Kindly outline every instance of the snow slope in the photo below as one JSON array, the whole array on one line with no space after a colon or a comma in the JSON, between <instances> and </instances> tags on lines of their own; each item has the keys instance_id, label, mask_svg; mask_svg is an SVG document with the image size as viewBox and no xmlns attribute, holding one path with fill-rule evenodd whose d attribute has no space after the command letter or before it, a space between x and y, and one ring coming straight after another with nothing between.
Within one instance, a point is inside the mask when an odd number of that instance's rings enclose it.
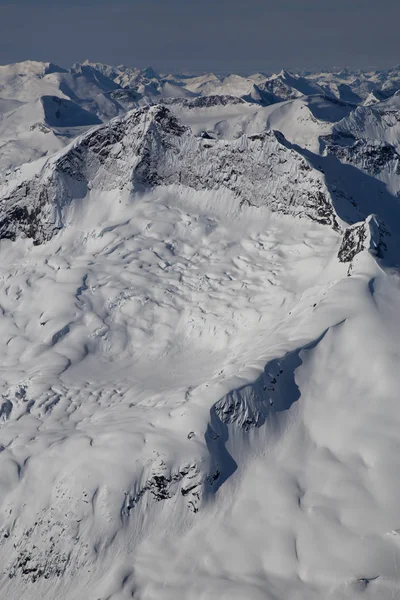
<instances>
[{"instance_id":1,"label":"snow slope","mask_svg":"<svg viewBox=\"0 0 400 600\"><path fill-rule=\"evenodd\" d=\"M397 98L359 107L304 87L297 97L267 106L243 98L234 85L223 94L200 95L199 87L217 84L215 76L179 77L86 63L66 74L90 87L86 99L46 95L38 80L59 81L67 75L54 67L28 63L22 71L39 93L5 108L0 139L15 132L30 161L0 174L0 598L15 600L181 600L244 599L249 600L394 599L400 592L399 430L399 234ZM53 140L76 126L89 126L99 105L99 85L102 97L132 110L83 132L48 156L33 161L36 138L28 137L24 123L41 122ZM187 96L163 98L163 104L152 105L143 93L148 85L160 97L163 84L191 91ZM371 73L367 80L386 81L386 75ZM131 82L124 88L114 81L124 75ZM263 75L252 80L261 87ZM141 82L132 90L134 76Z\"/></svg>"},{"instance_id":2,"label":"snow slope","mask_svg":"<svg viewBox=\"0 0 400 600\"><path fill-rule=\"evenodd\" d=\"M209 412L215 402L233 388L256 377L273 338L277 347L282 347L279 321L294 308L304 289L316 286L317 296L327 287L317 279L339 247L339 235L311 222L274 219L262 209L239 210L229 199L199 192L177 194L161 190L133 203L115 200L110 214L110 197L102 211L96 202L96 222L92 211L61 232L47 244L34 247L28 242L11 242L3 242L7 271L18 271L5 287L3 309L14 314L5 320L3 341L8 359L4 362L3 443L8 448L0 456L10 465L5 486L3 532L4 594L13 597L64 597L87 597L87 589L93 590L92 597L129 597L131 588L147 597L158 585L156 575L147 577L146 560L157 561L157 541L149 548L150 539L170 524L167 539L188 534L220 500L216 489L231 472L231 461L217 439L225 431ZM19 329L25 301L30 305L30 331ZM167 585L164 594L185 596L185 588ZM13 475L14 460L26 464L24 476ZM218 593L218 580L207 577L210 595ZM312 312L312 297L305 301L305 312ZM138 579L134 582L132 568L137 561ZM187 568L170 571L173 578ZM313 263L313 273L303 268ZM221 516L226 508L222 495Z\"/></svg>"}]
</instances>

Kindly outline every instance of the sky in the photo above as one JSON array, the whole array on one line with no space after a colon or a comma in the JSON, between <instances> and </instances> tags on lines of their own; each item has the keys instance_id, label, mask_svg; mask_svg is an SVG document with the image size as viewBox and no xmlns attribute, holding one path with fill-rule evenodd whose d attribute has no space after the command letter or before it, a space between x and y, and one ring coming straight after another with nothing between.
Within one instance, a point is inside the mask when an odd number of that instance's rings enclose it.
<instances>
[{"instance_id":1,"label":"sky","mask_svg":"<svg viewBox=\"0 0 400 600\"><path fill-rule=\"evenodd\" d=\"M400 0L79 0L0 0L0 65L29 59L54 62L65 67L88 58L92 61L143 67L150 65L160 72L206 71L247 73L259 71L270 72L282 69L316 69L324 67L389 67L400 63Z\"/></svg>"}]
</instances>

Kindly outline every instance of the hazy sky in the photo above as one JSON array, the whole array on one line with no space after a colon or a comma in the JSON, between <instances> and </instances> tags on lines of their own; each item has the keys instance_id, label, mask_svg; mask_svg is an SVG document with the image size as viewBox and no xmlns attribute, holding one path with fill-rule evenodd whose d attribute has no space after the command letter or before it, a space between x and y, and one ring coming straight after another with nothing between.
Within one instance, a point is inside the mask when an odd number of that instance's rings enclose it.
<instances>
[{"instance_id":1,"label":"hazy sky","mask_svg":"<svg viewBox=\"0 0 400 600\"><path fill-rule=\"evenodd\" d=\"M316 68L324 66L383 67L400 63L400 0L113 0L52 0L0 0L0 64L28 59L52 61L66 67L76 61L89 60L114 64L122 63L142 67L149 65L160 71L206 70L246 72L279 70L283 68Z\"/></svg>"}]
</instances>

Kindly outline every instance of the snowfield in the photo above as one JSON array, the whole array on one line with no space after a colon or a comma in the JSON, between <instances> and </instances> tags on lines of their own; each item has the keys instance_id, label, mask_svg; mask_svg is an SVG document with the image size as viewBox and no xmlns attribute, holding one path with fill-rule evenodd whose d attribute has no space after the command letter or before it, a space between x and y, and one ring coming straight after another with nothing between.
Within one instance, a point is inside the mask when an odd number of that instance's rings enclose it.
<instances>
[{"instance_id":1,"label":"snowfield","mask_svg":"<svg viewBox=\"0 0 400 600\"><path fill-rule=\"evenodd\" d=\"M348 73L295 76L284 72L273 77L159 76L152 71L85 63L65 72L54 65L30 62L0 68L0 111L0 145L9 163L0 173L0 599L12 600L322 600L391 599L400 596L400 416L398 392L400 381L399 173L396 98L359 107L332 94L347 85L363 101L371 91L385 86L375 73L356 78ZM55 146L37 146L16 113L46 126ZM108 102L116 90L138 106L117 105L110 121L99 110L99 89ZM75 98L47 90L56 81L75 86ZM27 153L12 165L9 140L18 140ZM57 117L53 97L62 98L64 112ZM250 98L255 86L266 95ZM260 102L268 94L275 94L273 103ZM394 70L383 81L396 81Z\"/></svg>"}]
</instances>

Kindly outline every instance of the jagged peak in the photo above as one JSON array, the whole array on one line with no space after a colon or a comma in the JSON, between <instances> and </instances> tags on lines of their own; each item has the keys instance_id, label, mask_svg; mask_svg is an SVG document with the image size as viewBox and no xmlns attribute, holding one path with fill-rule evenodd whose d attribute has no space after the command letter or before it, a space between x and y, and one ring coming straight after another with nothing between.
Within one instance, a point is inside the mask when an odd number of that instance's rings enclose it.
<instances>
[{"instance_id":1,"label":"jagged peak","mask_svg":"<svg viewBox=\"0 0 400 600\"><path fill-rule=\"evenodd\" d=\"M181 135L189 129L179 122L175 115L163 104L158 104L133 109L121 116L114 118L108 123L87 132L82 136L78 138L64 150L62 154L66 155L71 149L75 149L81 145L87 146L90 145L90 141L100 137L108 136L111 132L118 133L118 138L129 134L132 127L138 128L138 136L143 137L152 125L156 125L166 133L177 135ZM112 139L116 139L115 134Z\"/></svg>"},{"instance_id":2,"label":"jagged peak","mask_svg":"<svg viewBox=\"0 0 400 600\"><path fill-rule=\"evenodd\" d=\"M288 78L292 78L295 76L287 70L286 69L282 69L280 73L279 72L279 76L286 79Z\"/></svg>"},{"instance_id":3,"label":"jagged peak","mask_svg":"<svg viewBox=\"0 0 400 600\"><path fill-rule=\"evenodd\" d=\"M281 79L291 79L295 77L288 71L284 69L282 69L279 73L275 73L269 78L270 80Z\"/></svg>"}]
</instances>

